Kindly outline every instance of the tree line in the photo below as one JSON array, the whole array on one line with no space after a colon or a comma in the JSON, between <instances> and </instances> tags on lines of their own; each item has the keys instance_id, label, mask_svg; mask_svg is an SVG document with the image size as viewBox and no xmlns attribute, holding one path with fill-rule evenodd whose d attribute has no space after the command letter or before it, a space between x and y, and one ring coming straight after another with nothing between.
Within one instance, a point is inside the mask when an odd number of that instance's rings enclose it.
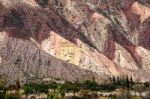
<instances>
[{"instance_id":1,"label":"tree line","mask_svg":"<svg viewBox=\"0 0 150 99\"><path fill-rule=\"evenodd\" d=\"M102 84L98 84L95 80L94 76L92 81L88 80L81 82L78 81L74 82L67 81L63 83L50 82L46 83L27 83L21 86L19 79L17 79L15 84L13 85L6 86L6 84L5 80L1 79L0 80L0 99L19 99L20 95L18 94L17 94L14 96L7 96L6 93L7 90L16 90L18 93L20 89L24 90L24 94L29 95L27 94L38 93L44 93L48 94L48 99L56 99L56 97L64 97L65 93L72 92L74 95L75 97L75 93L81 90L99 91L113 91L117 89L117 88L128 89L132 89L132 86L135 86L133 85L137 83L133 81L132 77L125 76L119 77L119 76L117 77L111 77L109 83ZM143 85L148 88L150 87L150 83L148 82L144 82ZM49 88L50 89L53 91L51 95L49 92Z\"/></svg>"}]
</instances>

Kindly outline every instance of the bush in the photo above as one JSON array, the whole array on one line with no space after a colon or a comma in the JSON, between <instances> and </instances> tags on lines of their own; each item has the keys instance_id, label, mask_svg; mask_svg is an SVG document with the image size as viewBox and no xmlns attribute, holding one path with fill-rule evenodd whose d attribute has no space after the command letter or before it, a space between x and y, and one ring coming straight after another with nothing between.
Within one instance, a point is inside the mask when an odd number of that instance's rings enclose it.
<instances>
[{"instance_id":1,"label":"bush","mask_svg":"<svg viewBox=\"0 0 150 99\"><path fill-rule=\"evenodd\" d=\"M23 89L26 94L33 93L32 87L28 84L25 84L23 87Z\"/></svg>"},{"instance_id":2,"label":"bush","mask_svg":"<svg viewBox=\"0 0 150 99\"><path fill-rule=\"evenodd\" d=\"M32 90L33 88L35 92L44 93L42 92L47 93L48 93L48 85L41 83L39 84L32 84Z\"/></svg>"},{"instance_id":3,"label":"bush","mask_svg":"<svg viewBox=\"0 0 150 99\"><path fill-rule=\"evenodd\" d=\"M19 79L17 79L16 82L16 89L20 89L20 85L21 87Z\"/></svg>"},{"instance_id":4,"label":"bush","mask_svg":"<svg viewBox=\"0 0 150 99\"><path fill-rule=\"evenodd\" d=\"M67 92L73 91L74 93L80 90L81 89L81 85L78 83L65 82L62 87L63 87L63 89Z\"/></svg>"},{"instance_id":5,"label":"bush","mask_svg":"<svg viewBox=\"0 0 150 99\"><path fill-rule=\"evenodd\" d=\"M57 87L57 83L55 82L50 82L48 85L49 88L52 89L56 89Z\"/></svg>"},{"instance_id":6,"label":"bush","mask_svg":"<svg viewBox=\"0 0 150 99\"><path fill-rule=\"evenodd\" d=\"M88 89L93 91L97 91L98 89L98 84L97 83L93 81L88 81L88 80L84 82L83 83L83 87L84 89Z\"/></svg>"},{"instance_id":7,"label":"bush","mask_svg":"<svg viewBox=\"0 0 150 99\"><path fill-rule=\"evenodd\" d=\"M148 88L150 87L150 83L149 82L145 82L144 85L147 89Z\"/></svg>"},{"instance_id":8,"label":"bush","mask_svg":"<svg viewBox=\"0 0 150 99\"><path fill-rule=\"evenodd\" d=\"M6 84L5 80L4 80L0 78L0 90L3 90Z\"/></svg>"},{"instance_id":9,"label":"bush","mask_svg":"<svg viewBox=\"0 0 150 99\"><path fill-rule=\"evenodd\" d=\"M5 98L5 94L1 92L0 93L0 99L4 99Z\"/></svg>"},{"instance_id":10,"label":"bush","mask_svg":"<svg viewBox=\"0 0 150 99\"><path fill-rule=\"evenodd\" d=\"M47 99L54 99L54 95L48 94L47 97Z\"/></svg>"}]
</instances>

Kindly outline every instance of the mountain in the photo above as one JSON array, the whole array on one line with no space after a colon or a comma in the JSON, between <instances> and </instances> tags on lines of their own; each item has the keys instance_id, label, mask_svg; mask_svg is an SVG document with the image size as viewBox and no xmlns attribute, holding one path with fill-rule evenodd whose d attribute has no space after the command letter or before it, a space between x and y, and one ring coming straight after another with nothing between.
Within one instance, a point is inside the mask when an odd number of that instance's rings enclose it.
<instances>
[{"instance_id":1,"label":"mountain","mask_svg":"<svg viewBox=\"0 0 150 99\"><path fill-rule=\"evenodd\" d=\"M114 77L127 75L137 81L143 82L150 81L150 33L149 26L150 18L150 4L149 0L76 0L0 0L0 70L0 75L7 80L8 84L13 84L18 78L23 83L27 82L55 80L66 81L75 81L92 80L95 76L96 81L100 83L109 82L110 77Z\"/></svg>"}]
</instances>

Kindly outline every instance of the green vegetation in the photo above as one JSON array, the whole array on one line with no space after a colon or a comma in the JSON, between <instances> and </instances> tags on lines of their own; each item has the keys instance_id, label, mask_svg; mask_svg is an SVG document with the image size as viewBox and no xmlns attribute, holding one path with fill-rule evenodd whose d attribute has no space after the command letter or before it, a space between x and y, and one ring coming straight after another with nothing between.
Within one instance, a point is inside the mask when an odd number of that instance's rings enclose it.
<instances>
[{"instance_id":1,"label":"green vegetation","mask_svg":"<svg viewBox=\"0 0 150 99\"><path fill-rule=\"evenodd\" d=\"M23 89L26 94L33 93L33 91L32 87L28 84L24 84Z\"/></svg>"},{"instance_id":2,"label":"green vegetation","mask_svg":"<svg viewBox=\"0 0 150 99\"><path fill-rule=\"evenodd\" d=\"M5 80L4 79L0 79L0 90L3 90L6 84Z\"/></svg>"},{"instance_id":3,"label":"green vegetation","mask_svg":"<svg viewBox=\"0 0 150 99\"><path fill-rule=\"evenodd\" d=\"M16 81L16 89L20 89L20 86L21 88L20 82L18 78Z\"/></svg>"},{"instance_id":4,"label":"green vegetation","mask_svg":"<svg viewBox=\"0 0 150 99\"><path fill-rule=\"evenodd\" d=\"M18 78L16 81L16 84L14 85L6 86L6 82L4 79L0 79L0 99L20 99L21 95L25 94L26 95L34 94L43 93L47 94L47 99L63 99L63 98L65 95L65 93L71 93L73 94L71 99L98 99L98 95L94 92L109 92L114 91L117 89L119 89L121 93L120 98L124 97L131 98L131 96L129 92L129 90L146 90L150 89L150 84L149 82L141 83L134 83L132 77L129 78L128 76L124 76L122 77L114 77L110 78L110 83L103 84L99 84L96 82L94 76L92 81L87 80L87 81L82 82L76 81L78 82L69 82L69 81L62 83L51 82L47 83L36 83L24 84L22 87ZM111 96L111 98L109 99L117 99L116 96ZM107 97L102 97L105 98L107 99ZM80 96L79 98L78 96L79 94ZM20 91L22 90L23 92ZM14 91L15 89L15 93ZM12 91L14 92L11 92ZM78 92L78 95L77 94Z\"/></svg>"}]
</instances>

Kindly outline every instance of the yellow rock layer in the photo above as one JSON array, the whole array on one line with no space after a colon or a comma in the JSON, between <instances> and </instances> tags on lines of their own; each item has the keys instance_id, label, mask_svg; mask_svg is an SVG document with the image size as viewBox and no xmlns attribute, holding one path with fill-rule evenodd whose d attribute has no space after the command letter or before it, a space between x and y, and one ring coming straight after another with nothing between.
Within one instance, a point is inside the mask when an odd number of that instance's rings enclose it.
<instances>
[{"instance_id":1,"label":"yellow rock layer","mask_svg":"<svg viewBox=\"0 0 150 99\"><path fill-rule=\"evenodd\" d=\"M50 31L50 38L48 38L48 40L43 41L42 44L42 48L47 52L59 59L66 61L69 63L76 65L78 65L80 60L81 50L78 46L67 40L62 37L56 33L52 31L51 33Z\"/></svg>"},{"instance_id":2,"label":"yellow rock layer","mask_svg":"<svg viewBox=\"0 0 150 99\"><path fill-rule=\"evenodd\" d=\"M82 55L85 56L85 60L91 60L93 64L95 64L97 66L104 66L104 68L109 68L112 74L114 75L118 75L120 73L118 73L114 63L102 54L93 49L89 47L81 41L78 38L77 40L77 44L75 44L67 40L56 33L52 31L50 33L50 37L42 42L41 46L43 50L50 54L51 55L57 58L72 64L82 67L82 65L88 65L88 63L84 63L86 64L80 62L82 59Z\"/></svg>"}]
</instances>

